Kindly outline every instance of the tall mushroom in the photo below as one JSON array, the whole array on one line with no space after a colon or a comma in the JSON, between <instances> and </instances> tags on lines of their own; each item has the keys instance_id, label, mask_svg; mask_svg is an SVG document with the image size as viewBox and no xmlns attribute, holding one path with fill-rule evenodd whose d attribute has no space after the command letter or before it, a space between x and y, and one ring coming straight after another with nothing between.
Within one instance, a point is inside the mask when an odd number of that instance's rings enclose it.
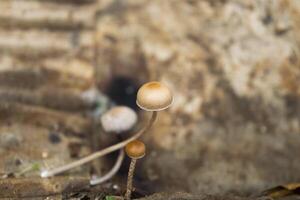
<instances>
[{"instance_id":1,"label":"tall mushroom","mask_svg":"<svg viewBox=\"0 0 300 200\"><path fill-rule=\"evenodd\" d=\"M157 117L157 112L167 109L172 103L173 97L172 93L168 87L163 84L159 82L148 82L142 86L139 90L137 94L137 105L142 109L146 111L151 111L152 115L147 125L135 134L129 138L123 141L111 146L99 151L95 152L90 155L68 164L51 170L43 170L40 175L43 177L49 177L63 172L83 164L91 161L97 158L122 148L126 146L128 143L137 139L151 128Z\"/></svg>"},{"instance_id":2,"label":"tall mushroom","mask_svg":"<svg viewBox=\"0 0 300 200\"><path fill-rule=\"evenodd\" d=\"M159 82L151 82L144 84L139 90L137 94L137 100L136 102L138 106L142 109L146 111L150 111L155 112L164 110L171 106L173 100L173 96L172 93L168 87Z\"/></svg>"}]
</instances>

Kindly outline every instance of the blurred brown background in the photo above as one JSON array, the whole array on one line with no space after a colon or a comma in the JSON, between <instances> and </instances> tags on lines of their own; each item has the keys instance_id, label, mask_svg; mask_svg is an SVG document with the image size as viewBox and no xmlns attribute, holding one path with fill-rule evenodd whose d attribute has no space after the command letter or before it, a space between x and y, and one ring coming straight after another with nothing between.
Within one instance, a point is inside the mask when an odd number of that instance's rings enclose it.
<instances>
[{"instance_id":1,"label":"blurred brown background","mask_svg":"<svg viewBox=\"0 0 300 200\"><path fill-rule=\"evenodd\" d=\"M82 94L95 86L117 104L125 104L135 108L135 91L143 83L150 80L161 80L174 91L175 99L173 106L167 111L160 114L158 121L150 133L145 137L149 150L148 156L140 163L137 180L141 188L149 192L162 191L186 191L194 193L225 193L245 195L255 194L267 188L290 182L299 182L300 122L300 68L299 53L300 1L293 0L99 0L60 0L0 0L0 115L1 121L0 172L5 174L36 161L44 160L46 164L55 165L74 159L94 150L89 143L91 135L98 133L90 119L84 113L93 106L82 99ZM74 149L74 145L83 147L72 156L66 149ZM60 143L56 144L50 139L58 135ZM85 175L89 170L83 169Z\"/></svg>"}]
</instances>

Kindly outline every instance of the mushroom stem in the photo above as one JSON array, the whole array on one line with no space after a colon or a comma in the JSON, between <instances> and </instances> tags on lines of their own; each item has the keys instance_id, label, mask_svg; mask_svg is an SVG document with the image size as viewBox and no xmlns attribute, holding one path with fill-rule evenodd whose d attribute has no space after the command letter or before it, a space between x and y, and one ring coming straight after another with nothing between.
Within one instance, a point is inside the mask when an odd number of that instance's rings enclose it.
<instances>
[{"instance_id":1,"label":"mushroom stem","mask_svg":"<svg viewBox=\"0 0 300 200\"><path fill-rule=\"evenodd\" d=\"M66 171L84 164L89 162L95 159L105 155L122 148L124 147L130 142L134 141L150 129L154 123L157 117L157 112L153 110L151 118L146 126L129 138L123 141L99 151L95 152L92 154L78 160L62 166L60 167L48 170L43 170L40 175L41 177L45 178L53 176L57 174L59 174Z\"/></svg>"},{"instance_id":2,"label":"mushroom stem","mask_svg":"<svg viewBox=\"0 0 300 200\"><path fill-rule=\"evenodd\" d=\"M118 171L119 170L124 159L124 151L122 150L120 150L120 152L118 156L117 160L114 165L112 169L105 175L101 177L90 180L90 185L95 185L100 184L112 178Z\"/></svg>"},{"instance_id":3,"label":"mushroom stem","mask_svg":"<svg viewBox=\"0 0 300 200\"><path fill-rule=\"evenodd\" d=\"M137 160L138 159L131 159L131 163L130 164L128 173L127 186L125 197L125 200L129 200L131 199L132 187L133 177L136 164Z\"/></svg>"}]
</instances>

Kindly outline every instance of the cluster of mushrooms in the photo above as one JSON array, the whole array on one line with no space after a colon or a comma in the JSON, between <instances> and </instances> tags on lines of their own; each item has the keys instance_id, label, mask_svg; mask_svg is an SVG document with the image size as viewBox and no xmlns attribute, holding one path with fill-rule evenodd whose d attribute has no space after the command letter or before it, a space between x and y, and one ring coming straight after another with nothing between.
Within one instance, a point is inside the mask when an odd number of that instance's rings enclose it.
<instances>
[{"instance_id":1,"label":"cluster of mushrooms","mask_svg":"<svg viewBox=\"0 0 300 200\"><path fill-rule=\"evenodd\" d=\"M128 175L127 188L125 196L125 200L130 200L132 189L132 181L135 167L137 160L145 156L146 150L145 144L137 139L150 129L157 117L157 112L167 109L172 104L173 96L169 88L159 82L149 82L145 84L138 90L136 104L142 109L146 111L152 112L151 120L139 131L127 139L106 148L93 153L92 154L73 162L53 169L42 170L40 176L44 178L50 177L87 163L97 158L118 150L120 151L119 155L113 167L105 176L94 178L90 181L91 186L102 183L106 181L116 174L120 167L124 158L124 147L126 153L131 159ZM137 119L136 113L128 107L122 106L116 106L108 111L108 112L102 115L101 120L102 125L105 131L118 133L129 130L136 123Z\"/></svg>"}]
</instances>

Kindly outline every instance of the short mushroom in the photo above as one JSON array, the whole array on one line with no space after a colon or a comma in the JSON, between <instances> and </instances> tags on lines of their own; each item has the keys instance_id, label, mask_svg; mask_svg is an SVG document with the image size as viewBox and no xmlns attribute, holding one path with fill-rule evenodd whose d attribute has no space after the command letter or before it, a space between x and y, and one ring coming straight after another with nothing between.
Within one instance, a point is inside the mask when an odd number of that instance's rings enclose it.
<instances>
[{"instance_id":1,"label":"short mushroom","mask_svg":"<svg viewBox=\"0 0 300 200\"><path fill-rule=\"evenodd\" d=\"M134 140L126 145L125 150L126 154L131 158L131 161L128 173L127 186L125 197L125 200L130 200L132 191L132 184L134 173L135 168L137 160L138 159L140 159L144 157L146 152L146 148L144 143L138 140Z\"/></svg>"},{"instance_id":2,"label":"short mushroom","mask_svg":"<svg viewBox=\"0 0 300 200\"><path fill-rule=\"evenodd\" d=\"M123 141L99 151L95 152L88 156L63 166L49 170L45 170L41 172L41 177L49 177L63 172L93 160L100 157L124 147L129 143L137 139L151 128L155 121L157 117L157 112L167 109L171 105L173 100L173 96L171 91L168 87L161 83L156 81L154 82L149 82L143 85L139 90L137 94L137 101L136 99L137 104L141 109L152 112L151 118L146 126L129 138Z\"/></svg>"}]
</instances>

